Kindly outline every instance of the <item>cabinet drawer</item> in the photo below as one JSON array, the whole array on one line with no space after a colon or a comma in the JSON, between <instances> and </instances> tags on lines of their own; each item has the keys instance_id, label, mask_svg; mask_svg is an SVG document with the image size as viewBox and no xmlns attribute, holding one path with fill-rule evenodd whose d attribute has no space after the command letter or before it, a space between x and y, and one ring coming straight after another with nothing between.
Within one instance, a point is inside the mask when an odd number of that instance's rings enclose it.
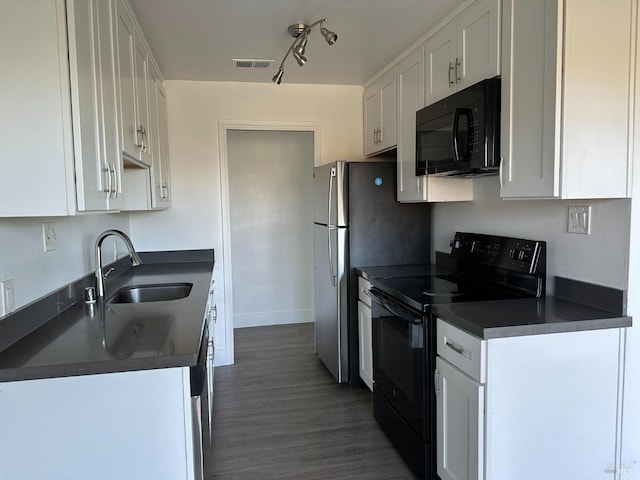
<instances>
[{"instance_id":1,"label":"cabinet drawer","mask_svg":"<svg viewBox=\"0 0 640 480\"><path fill-rule=\"evenodd\" d=\"M447 360L452 364L480 383L485 383L486 340L482 340L460 329L449 324L438 317L436 326L437 330L436 336L437 346L437 354Z\"/></svg>"},{"instance_id":2,"label":"cabinet drawer","mask_svg":"<svg viewBox=\"0 0 640 480\"><path fill-rule=\"evenodd\" d=\"M371 308L372 304L371 299L367 293L371 285L369 281L362 277L358 277L358 298L364 303Z\"/></svg>"}]
</instances>

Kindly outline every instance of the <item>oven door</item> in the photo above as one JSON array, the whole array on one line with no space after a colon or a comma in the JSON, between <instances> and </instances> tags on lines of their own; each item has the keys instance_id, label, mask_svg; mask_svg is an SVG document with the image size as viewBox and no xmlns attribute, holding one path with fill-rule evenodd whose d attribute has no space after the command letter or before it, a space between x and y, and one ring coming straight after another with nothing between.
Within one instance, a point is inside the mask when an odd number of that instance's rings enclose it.
<instances>
[{"instance_id":1,"label":"oven door","mask_svg":"<svg viewBox=\"0 0 640 480\"><path fill-rule=\"evenodd\" d=\"M375 387L386 399L417 435L424 441L428 441L427 422L428 405L425 396L425 373L427 366L427 356L428 346L425 320L425 316L406 307L379 290L373 288L369 291L372 301L374 376Z\"/></svg>"}]
</instances>

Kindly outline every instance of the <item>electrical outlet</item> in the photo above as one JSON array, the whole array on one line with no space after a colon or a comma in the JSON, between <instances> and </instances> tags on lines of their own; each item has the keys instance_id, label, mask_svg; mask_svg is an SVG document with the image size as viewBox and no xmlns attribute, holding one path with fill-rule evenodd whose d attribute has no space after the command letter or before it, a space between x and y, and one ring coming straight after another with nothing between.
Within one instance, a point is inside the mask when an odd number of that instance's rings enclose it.
<instances>
[{"instance_id":1,"label":"electrical outlet","mask_svg":"<svg viewBox=\"0 0 640 480\"><path fill-rule=\"evenodd\" d=\"M14 285L12 279L8 279L1 282L0 287L2 302L2 315L5 315L15 310L15 304Z\"/></svg>"},{"instance_id":2,"label":"electrical outlet","mask_svg":"<svg viewBox=\"0 0 640 480\"><path fill-rule=\"evenodd\" d=\"M44 251L47 252L52 251L57 249L57 239L55 229L55 222L44 222L43 225L43 237Z\"/></svg>"}]
</instances>

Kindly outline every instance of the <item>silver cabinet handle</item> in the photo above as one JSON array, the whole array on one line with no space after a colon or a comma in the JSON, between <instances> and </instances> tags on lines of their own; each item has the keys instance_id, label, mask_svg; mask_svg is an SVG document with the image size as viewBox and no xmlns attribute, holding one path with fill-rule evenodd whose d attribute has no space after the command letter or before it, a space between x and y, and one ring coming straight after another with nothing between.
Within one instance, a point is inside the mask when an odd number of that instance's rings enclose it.
<instances>
[{"instance_id":1,"label":"silver cabinet handle","mask_svg":"<svg viewBox=\"0 0 640 480\"><path fill-rule=\"evenodd\" d=\"M161 199L168 200L169 196L169 192L168 185L167 183L163 183L161 187Z\"/></svg>"},{"instance_id":2,"label":"silver cabinet handle","mask_svg":"<svg viewBox=\"0 0 640 480\"><path fill-rule=\"evenodd\" d=\"M445 341L445 345L459 354L464 354L464 348L455 345L447 341Z\"/></svg>"},{"instance_id":3,"label":"silver cabinet handle","mask_svg":"<svg viewBox=\"0 0 640 480\"><path fill-rule=\"evenodd\" d=\"M449 84L451 87L455 83L452 77L453 72L454 68L452 62L449 62L448 74L448 78Z\"/></svg>"},{"instance_id":4,"label":"silver cabinet handle","mask_svg":"<svg viewBox=\"0 0 640 480\"><path fill-rule=\"evenodd\" d=\"M112 190L111 193L114 194L110 197L116 199L118 195L117 192L117 182L118 184L117 172L116 167L114 163L111 163L110 166L111 171L113 174L112 186Z\"/></svg>"},{"instance_id":5,"label":"silver cabinet handle","mask_svg":"<svg viewBox=\"0 0 640 480\"><path fill-rule=\"evenodd\" d=\"M378 127L379 139L379 143L383 143L383 131L381 127L379 129Z\"/></svg>"},{"instance_id":6,"label":"silver cabinet handle","mask_svg":"<svg viewBox=\"0 0 640 480\"><path fill-rule=\"evenodd\" d=\"M420 183L421 178L417 176L416 177L416 184L417 192L420 193L421 193L421 187Z\"/></svg>"},{"instance_id":7,"label":"silver cabinet handle","mask_svg":"<svg viewBox=\"0 0 640 480\"><path fill-rule=\"evenodd\" d=\"M503 177L503 165L504 161L503 157L500 157L499 172L499 183L501 188L505 187L504 186Z\"/></svg>"},{"instance_id":8,"label":"silver cabinet handle","mask_svg":"<svg viewBox=\"0 0 640 480\"><path fill-rule=\"evenodd\" d=\"M439 382L439 378L440 374L436 368L434 375L434 388L435 394L437 397L440 393Z\"/></svg>"},{"instance_id":9,"label":"silver cabinet handle","mask_svg":"<svg viewBox=\"0 0 640 480\"><path fill-rule=\"evenodd\" d=\"M145 150L146 150L146 131L143 125L141 125L137 128L136 132L135 141L135 145L137 148L141 148ZM138 135L140 135L141 141L142 142L138 143Z\"/></svg>"},{"instance_id":10,"label":"silver cabinet handle","mask_svg":"<svg viewBox=\"0 0 640 480\"><path fill-rule=\"evenodd\" d=\"M110 197L112 188L111 171L108 164L102 169L105 174L106 186L107 187L102 189L103 192L108 194L108 198Z\"/></svg>"},{"instance_id":11,"label":"silver cabinet handle","mask_svg":"<svg viewBox=\"0 0 640 480\"><path fill-rule=\"evenodd\" d=\"M460 82L461 80L461 78L459 76L458 68L461 66L460 60L457 58L456 57L455 66L455 82L456 84Z\"/></svg>"}]
</instances>

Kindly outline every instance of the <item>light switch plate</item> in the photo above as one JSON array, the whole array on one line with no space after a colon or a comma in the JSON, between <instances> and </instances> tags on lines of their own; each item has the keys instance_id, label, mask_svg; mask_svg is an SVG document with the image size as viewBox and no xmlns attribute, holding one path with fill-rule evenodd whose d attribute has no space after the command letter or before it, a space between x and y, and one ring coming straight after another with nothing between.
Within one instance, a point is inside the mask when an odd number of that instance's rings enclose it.
<instances>
[{"instance_id":1,"label":"light switch plate","mask_svg":"<svg viewBox=\"0 0 640 480\"><path fill-rule=\"evenodd\" d=\"M12 279L8 279L0 282L0 289L2 305L2 316L12 312L15 308L15 304L14 285Z\"/></svg>"},{"instance_id":2,"label":"light switch plate","mask_svg":"<svg viewBox=\"0 0 640 480\"><path fill-rule=\"evenodd\" d=\"M47 252L52 251L57 249L57 239L55 229L55 222L44 222L43 225L43 239L44 251Z\"/></svg>"},{"instance_id":3,"label":"light switch plate","mask_svg":"<svg viewBox=\"0 0 640 480\"><path fill-rule=\"evenodd\" d=\"M585 234L590 234L591 220L591 206L568 206L568 233Z\"/></svg>"}]
</instances>

